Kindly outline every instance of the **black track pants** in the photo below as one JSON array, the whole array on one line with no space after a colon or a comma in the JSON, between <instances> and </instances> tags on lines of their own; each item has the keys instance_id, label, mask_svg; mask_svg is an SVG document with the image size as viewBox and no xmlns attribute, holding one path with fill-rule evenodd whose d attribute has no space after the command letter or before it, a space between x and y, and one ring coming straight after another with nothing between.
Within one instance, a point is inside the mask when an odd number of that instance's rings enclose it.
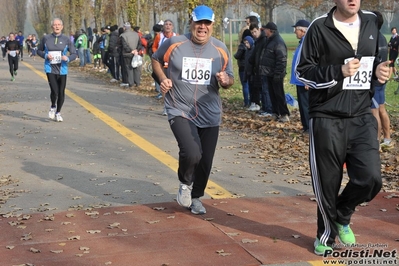
<instances>
[{"instance_id":1,"label":"black track pants","mask_svg":"<svg viewBox=\"0 0 399 266\"><path fill-rule=\"evenodd\" d=\"M18 70L18 60L19 60L18 56L13 57L10 55L8 55L9 71L12 77L13 75L14 77L14 71Z\"/></svg>"},{"instance_id":2,"label":"black track pants","mask_svg":"<svg viewBox=\"0 0 399 266\"><path fill-rule=\"evenodd\" d=\"M349 223L356 206L364 202L371 201L378 193L382 187L379 145L377 138L377 121L371 113L357 117L341 119L319 118L311 118L310 123L310 164L313 188L317 201L318 206L317 225L317 236L324 245L333 245L337 233L335 222L345 225ZM349 180L341 193L340 193L344 162L346 164Z\"/></svg>"},{"instance_id":3,"label":"black track pants","mask_svg":"<svg viewBox=\"0 0 399 266\"><path fill-rule=\"evenodd\" d=\"M198 198L203 196L209 177L211 170L219 132L219 127L199 128L192 122L182 117L175 117L169 121L173 133L178 143L179 149L179 158L178 177L181 183L189 185L193 182L192 198Z\"/></svg>"}]
</instances>

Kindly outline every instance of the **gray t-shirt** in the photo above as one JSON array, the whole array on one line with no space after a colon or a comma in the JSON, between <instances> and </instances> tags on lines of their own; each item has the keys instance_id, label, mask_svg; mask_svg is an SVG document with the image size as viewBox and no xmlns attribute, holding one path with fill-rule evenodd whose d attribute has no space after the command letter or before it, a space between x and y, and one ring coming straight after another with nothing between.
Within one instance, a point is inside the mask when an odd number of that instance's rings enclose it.
<instances>
[{"instance_id":1,"label":"gray t-shirt","mask_svg":"<svg viewBox=\"0 0 399 266\"><path fill-rule=\"evenodd\" d=\"M213 37L204 45L199 45L190 41L191 33L185 35L175 36L165 41L151 57L157 61L163 66L167 65L164 71L167 77L172 80L173 87L165 96L165 105L168 115L169 120L177 116L181 116L190 120L197 126L201 128L219 126L221 122L222 110L221 100L219 94L219 85L215 75L219 72L224 70L229 76L233 77L232 65L231 58L225 44ZM165 53L171 51L167 64L165 64ZM177 46L172 50L168 47Z\"/></svg>"}]
</instances>

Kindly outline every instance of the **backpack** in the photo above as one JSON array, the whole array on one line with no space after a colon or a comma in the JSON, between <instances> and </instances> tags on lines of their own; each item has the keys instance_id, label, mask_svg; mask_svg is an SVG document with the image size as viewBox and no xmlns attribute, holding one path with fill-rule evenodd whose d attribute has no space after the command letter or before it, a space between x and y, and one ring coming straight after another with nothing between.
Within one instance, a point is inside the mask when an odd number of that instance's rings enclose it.
<instances>
[{"instance_id":1,"label":"backpack","mask_svg":"<svg viewBox=\"0 0 399 266\"><path fill-rule=\"evenodd\" d=\"M146 51L147 54L151 57L153 53L152 47L154 42L154 39L150 39L147 44Z\"/></svg>"},{"instance_id":2,"label":"backpack","mask_svg":"<svg viewBox=\"0 0 399 266\"><path fill-rule=\"evenodd\" d=\"M100 42L96 41L97 42L94 42L92 46L92 50L93 54L99 54L100 52Z\"/></svg>"}]
</instances>

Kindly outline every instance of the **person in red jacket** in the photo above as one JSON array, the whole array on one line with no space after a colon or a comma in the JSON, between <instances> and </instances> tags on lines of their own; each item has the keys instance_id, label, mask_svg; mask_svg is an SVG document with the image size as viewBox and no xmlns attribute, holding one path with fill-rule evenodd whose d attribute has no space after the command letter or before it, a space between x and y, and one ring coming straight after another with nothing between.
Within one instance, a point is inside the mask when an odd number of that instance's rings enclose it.
<instances>
[{"instance_id":1,"label":"person in red jacket","mask_svg":"<svg viewBox=\"0 0 399 266\"><path fill-rule=\"evenodd\" d=\"M390 70L389 77L391 77L393 73L394 75L394 79L397 79L398 77L397 73L395 70L395 63L397 56L398 58L399 40L399 34L398 36L396 27L392 27L391 31L392 35L388 44L389 50Z\"/></svg>"},{"instance_id":2,"label":"person in red jacket","mask_svg":"<svg viewBox=\"0 0 399 266\"><path fill-rule=\"evenodd\" d=\"M152 50L154 54L162 44L168 39L172 37L177 35L177 34L173 32L174 27L173 23L170 19L166 19L164 22L162 31L154 37L154 41L152 46ZM158 99L162 99L164 96L161 92L155 97ZM167 116L165 115L167 115L165 107L161 115ZM155 81L156 90L158 89L160 85Z\"/></svg>"}]
</instances>

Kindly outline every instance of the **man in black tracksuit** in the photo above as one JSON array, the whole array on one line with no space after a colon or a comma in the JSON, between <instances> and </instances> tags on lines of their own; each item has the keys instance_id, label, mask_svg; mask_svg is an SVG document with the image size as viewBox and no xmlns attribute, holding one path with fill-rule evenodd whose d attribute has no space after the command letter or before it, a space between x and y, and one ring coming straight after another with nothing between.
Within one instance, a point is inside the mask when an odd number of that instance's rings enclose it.
<instances>
[{"instance_id":1,"label":"man in black tracksuit","mask_svg":"<svg viewBox=\"0 0 399 266\"><path fill-rule=\"evenodd\" d=\"M379 144L377 138L377 122L371 113L370 108L373 93L372 80L386 81L389 73L388 62L381 62L378 53L378 40L379 32L375 14L365 11L360 11L360 0L349 1L335 0L336 6L329 13L314 20L308 30L299 53L300 59L296 69L299 80L310 87L309 100L310 126L309 130L310 144L310 164L313 188L318 203L317 228L317 236L314 246L316 255L325 255L325 251L333 251L336 235L342 244L354 244L356 240L352 231L349 226L350 220L355 208L358 204L372 200L380 190L382 181L380 169ZM345 163L350 180L339 195L342 179L344 162ZM361 56L362 65L356 55Z\"/></svg>"},{"instance_id":2,"label":"man in black tracksuit","mask_svg":"<svg viewBox=\"0 0 399 266\"><path fill-rule=\"evenodd\" d=\"M9 36L9 40L6 42L5 47L6 52L8 55L9 71L11 75L11 81L14 81L17 74L18 66L18 56L21 50L20 46L19 41L15 39L15 34L10 32Z\"/></svg>"}]
</instances>

